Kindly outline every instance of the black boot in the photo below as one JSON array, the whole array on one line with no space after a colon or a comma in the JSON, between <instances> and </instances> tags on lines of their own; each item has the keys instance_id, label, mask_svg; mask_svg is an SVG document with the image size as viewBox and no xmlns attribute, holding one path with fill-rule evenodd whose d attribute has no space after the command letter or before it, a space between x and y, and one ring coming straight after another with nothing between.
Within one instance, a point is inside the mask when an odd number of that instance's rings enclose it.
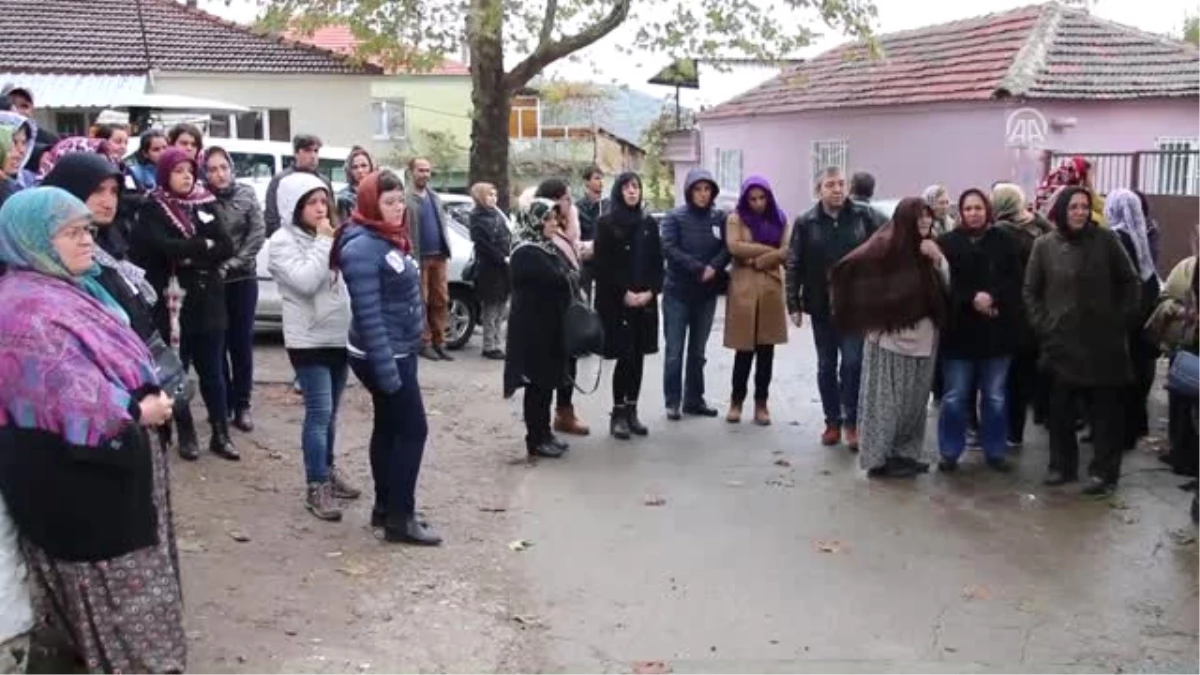
<instances>
[{"instance_id":1,"label":"black boot","mask_svg":"<svg viewBox=\"0 0 1200 675\"><path fill-rule=\"evenodd\" d=\"M637 407L637 403L627 403L626 406L627 425L631 434L639 436L647 436L649 432L648 428L642 423L638 417Z\"/></svg>"},{"instance_id":2,"label":"black boot","mask_svg":"<svg viewBox=\"0 0 1200 675\"><path fill-rule=\"evenodd\" d=\"M401 522L388 518L384 527L384 541L395 543L405 543L423 546L439 546L442 542L442 538L426 525L422 523L414 516L409 516Z\"/></svg>"},{"instance_id":3,"label":"black boot","mask_svg":"<svg viewBox=\"0 0 1200 675\"><path fill-rule=\"evenodd\" d=\"M249 406L240 409L236 412L232 421L232 425L236 428L246 433L254 432L255 427Z\"/></svg>"},{"instance_id":4,"label":"black boot","mask_svg":"<svg viewBox=\"0 0 1200 675\"><path fill-rule=\"evenodd\" d=\"M200 458L199 445L194 422L190 409L185 408L176 416L175 423L179 443L178 450L180 457L188 461L194 461Z\"/></svg>"},{"instance_id":5,"label":"black boot","mask_svg":"<svg viewBox=\"0 0 1200 675\"><path fill-rule=\"evenodd\" d=\"M622 440L629 440L631 436L631 430L629 424L626 406L614 406L610 418L610 434L615 438Z\"/></svg>"},{"instance_id":6,"label":"black boot","mask_svg":"<svg viewBox=\"0 0 1200 675\"><path fill-rule=\"evenodd\" d=\"M240 455L233 444L230 438L228 422L221 421L212 423L212 434L209 447L211 452L225 459L233 461L237 461L241 459Z\"/></svg>"},{"instance_id":7,"label":"black boot","mask_svg":"<svg viewBox=\"0 0 1200 675\"><path fill-rule=\"evenodd\" d=\"M556 443L552 436L541 440L527 440L527 452L531 457L560 458L567 452L566 444Z\"/></svg>"}]
</instances>

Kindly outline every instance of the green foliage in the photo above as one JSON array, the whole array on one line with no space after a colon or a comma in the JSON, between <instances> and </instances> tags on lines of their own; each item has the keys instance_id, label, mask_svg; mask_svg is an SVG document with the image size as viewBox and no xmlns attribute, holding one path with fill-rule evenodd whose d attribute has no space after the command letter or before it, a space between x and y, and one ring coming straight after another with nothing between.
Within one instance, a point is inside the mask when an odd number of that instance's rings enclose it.
<instances>
[{"instance_id":1,"label":"green foliage","mask_svg":"<svg viewBox=\"0 0 1200 675\"><path fill-rule=\"evenodd\" d=\"M1200 47L1200 15L1190 14L1185 17L1184 24L1182 30L1182 39L1196 46Z\"/></svg>"},{"instance_id":2,"label":"green foliage","mask_svg":"<svg viewBox=\"0 0 1200 675\"><path fill-rule=\"evenodd\" d=\"M675 129L675 111L665 111L647 130L641 140L646 153L641 172L643 181L644 197L648 207L654 211L665 210L673 207L675 202L674 187L675 183L673 165L666 161L664 157L669 136Z\"/></svg>"}]
</instances>

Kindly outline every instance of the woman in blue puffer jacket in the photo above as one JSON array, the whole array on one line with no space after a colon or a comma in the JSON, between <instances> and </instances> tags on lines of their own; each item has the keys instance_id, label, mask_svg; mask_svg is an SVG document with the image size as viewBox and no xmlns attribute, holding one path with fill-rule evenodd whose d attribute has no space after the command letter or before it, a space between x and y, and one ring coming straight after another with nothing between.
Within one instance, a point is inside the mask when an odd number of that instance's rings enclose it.
<instances>
[{"instance_id":1,"label":"woman in blue puffer jacket","mask_svg":"<svg viewBox=\"0 0 1200 675\"><path fill-rule=\"evenodd\" d=\"M426 414L417 377L417 360L424 324L424 304L420 291L419 264L411 257L412 245L408 230L403 184L395 174L387 170L370 174L359 183L357 199L350 222L340 229L331 256L331 268L341 271L349 292L352 315L349 342L351 369L373 397L374 420L369 450L376 495L371 525L384 528L385 541L431 546L440 545L441 538L416 518L415 491L428 432Z\"/></svg>"}]
</instances>

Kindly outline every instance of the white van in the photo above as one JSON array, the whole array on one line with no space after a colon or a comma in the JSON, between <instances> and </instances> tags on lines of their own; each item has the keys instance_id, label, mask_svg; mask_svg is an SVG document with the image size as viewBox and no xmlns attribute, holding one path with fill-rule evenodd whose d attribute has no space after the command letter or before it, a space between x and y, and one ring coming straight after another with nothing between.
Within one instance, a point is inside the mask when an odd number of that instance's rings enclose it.
<instances>
[{"instance_id":1,"label":"white van","mask_svg":"<svg viewBox=\"0 0 1200 675\"><path fill-rule=\"evenodd\" d=\"M234 164L235 179L241 182L268 181L277 173L292 166L294 162L294 152L291 142L212 138L205 138L206 146L219 146L228 152ZM337 190L347 182L344 165L351 149L333 146L321 146L318 171L331 181Z\"/></svg>"}]
</instances>

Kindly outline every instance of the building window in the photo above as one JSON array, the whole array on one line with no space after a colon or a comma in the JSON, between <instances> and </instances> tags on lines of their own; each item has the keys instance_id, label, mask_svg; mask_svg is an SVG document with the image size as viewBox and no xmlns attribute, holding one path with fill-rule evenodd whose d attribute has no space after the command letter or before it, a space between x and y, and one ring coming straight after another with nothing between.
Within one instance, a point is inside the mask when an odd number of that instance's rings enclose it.
<instances>
[{"instance_id":1,"label":"building window","mask_svg":"<svg viewBox=\"0 0 1200 675\"><path fill-rule=\"evenodd\" d=\"M55 114L55 124L57 132L64 137L69 136L87 136L90 126L87 113L79 112L59 112Z\"/></svg>"},{"instance_id":2,"label":"building window","mask_svg":"<svg viewBox=\"0 0 1200 675\"><path fill-rule=\"evenodd\" d=\"M267 117L269 131L268 134L269 140L273 141L290 142L292 139L292 135L290 123L290 110L286 109L269 109Z\"/></svg>"},{"instance_id":3,"label":"building window","mask_svg":"<svg viewBox=\"0 0 1200 675\"><path fill-rule=\"evenodd\" d=\"M539 98L528 96L518 96L511 100L509 134L511 139L535 139L541 137L541 104Z\"/></svg>"},{"instance_id":4,"label":"building window","mask_svg":"<svg viewBox=\"0 0 1200 675\"><path fill-rule=\"evenodd\" d=\"M848 140L826 140L824 141L813 141L812 146L811 167L812 185L816 185L823 171L830 167L838 167L845 174L848 169Z\"/></svg>"},{"instance_id":5,"label":"building window","mask_svg":"<svg viewBox=\"0 0 1200 675\"><path fill-rule=\"evenodd\" d=\"M405 104L404 99L386 99L373 101L372 106L374 125L373 137L378 140L396 140L406 138L406 127Z\"/></svg>"},{"instance_id":6,"label":"building window","mask_svg":"<svg viewBox=\"0 0 1200 675\"><path fill-rule=\"evenodd\" d=\"M1200 194L1200 138L1163 137L1156 140L1156 148L1159 152L1154 163L1155 179L1151 181L1144 178L1141 182L1145 185L1153 185L1157 194L1166 195L1195 196Z\"/></svg>"},{"instance_id":7,"label":"building window","mask_svg":"<svg viewBox=\"0 0 1200 675\"><path fill-rule=\"evenodd\" d=\"M208 135L213 138L224 139L265 140L291 142L290 109L254 109L244 113L214 115L209 118Z\"/></svg>"},{"instance_id":8,"label":"building window","mask_svg":"<svg viewBox=\"0 0 1200 675\"><path fill-rule=\"evenodd\" d=\"M718 147L715 151L715 175L720 193L735 195L739 193L742 179L743 166L742 159L742 152L738 150L723 150Z\"/></svg>"},{"instance_id":9,"label":"building window","mask_svg":"<svg viewBox=\"0 0 1200 675\"><path fill-rule=\"evenodd\" d=\"M264 118L265 116L263 111L252 111L244 113L240 113L235 116L236 130L236 138L248 140L261 140L266 138L264 126Z\"/></svg>"}]
</instances>

